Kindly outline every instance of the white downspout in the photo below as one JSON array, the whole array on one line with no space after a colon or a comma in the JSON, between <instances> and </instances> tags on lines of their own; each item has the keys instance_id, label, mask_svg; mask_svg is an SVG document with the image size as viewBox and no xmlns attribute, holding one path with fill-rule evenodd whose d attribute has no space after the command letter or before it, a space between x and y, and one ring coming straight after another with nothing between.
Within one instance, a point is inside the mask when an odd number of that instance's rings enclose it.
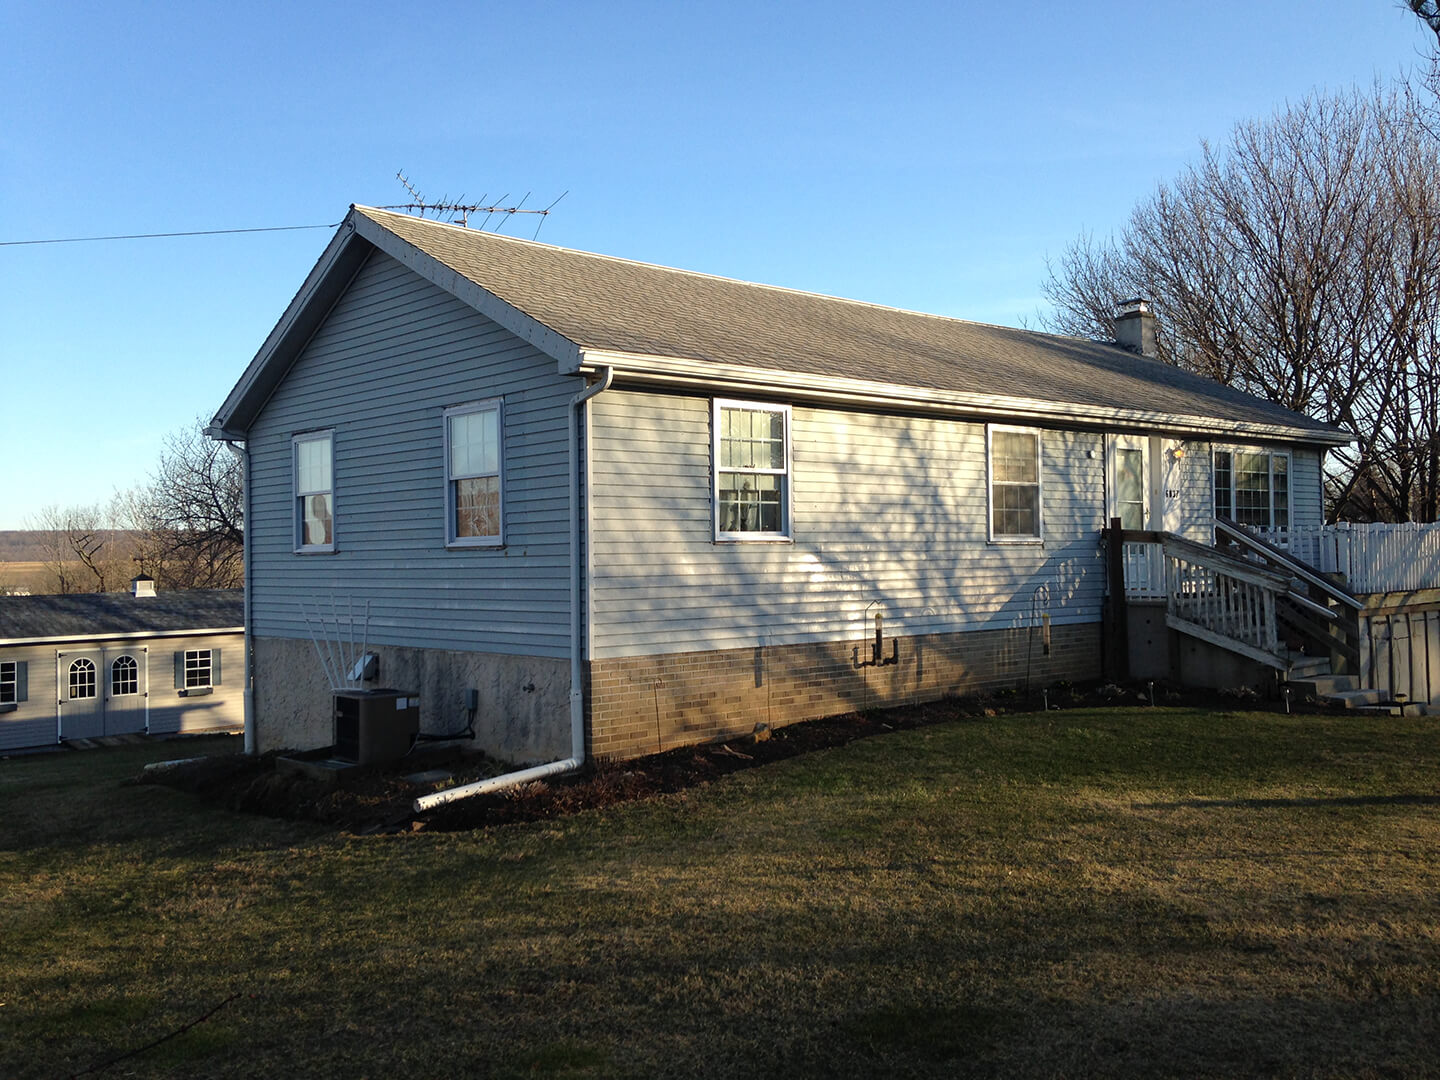
<instances>
[{"instance_id":1,"label":"white downspout","mask_svg":"<svg viewBox=\"0 0 1440 1080\"><path fill-rule=\"evenodd\" d=\"M243 750L248 757L257 754L257 735L254 722L253 689L251 654L252 640L251 584L252 566L250 537L252 520L250 502L251 484L249 451L244 443L226 439L223 443L239 462L242 474L242 559L243 613L243 673L242 690L243 712Z\"/></svg>"},{"instance_id":2,"label":"white downspout","mask_svg":"<svg viewBox=\"0 0 1440 1080\"><path fill-rule=\"evenodd\" d=\"M607 366L602 369L598 380L570 399L568 413L569 511L570 547L570 640L571 664L569 701L571 728L571 756L565 759L520 770L471 784L459 786L416 798L412 806L417 813L451 802L527 783L578 768L585 762L585 730L583 676L584 645L582 619L581 500L578 410L588 401L608 389L613 382L613 367Z\"/></svg>"}]
</instances>

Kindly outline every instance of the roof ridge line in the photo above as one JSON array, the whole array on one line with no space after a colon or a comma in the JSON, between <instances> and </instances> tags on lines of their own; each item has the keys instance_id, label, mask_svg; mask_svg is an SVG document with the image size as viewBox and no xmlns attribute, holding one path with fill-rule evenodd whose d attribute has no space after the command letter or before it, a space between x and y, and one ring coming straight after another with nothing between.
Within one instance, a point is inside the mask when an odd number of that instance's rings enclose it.
<instances>
[{"instance_id":1,"label":"roof ridge line","mask_svg":"<svg viewBox=\"0 0 1440 1080\"><path fill-rule=\"evenodd\" d=\"M359 204L351 204L354 210L397 217L442 229L453 229L470 236L482 236L512 243L548 249L605 261L649 268L709 280L741 285L752 288L807 297L929 319L1041 337L1072 337L1064 335L934 313L814 291L776 285L595 252L495 233L490 233L449 222L440 222ZM1101 340L1099 344L1114 344Z\"/></svg>"}]
</instances>

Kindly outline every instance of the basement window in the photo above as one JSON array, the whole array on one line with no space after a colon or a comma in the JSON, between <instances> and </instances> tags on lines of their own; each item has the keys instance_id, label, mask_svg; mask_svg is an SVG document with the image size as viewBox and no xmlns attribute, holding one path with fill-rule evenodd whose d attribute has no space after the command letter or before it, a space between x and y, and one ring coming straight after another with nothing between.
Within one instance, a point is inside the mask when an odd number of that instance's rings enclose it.
<instances>
[{"instance_id":1,"label":"basement window","mask_svg":"<svg viewBox=\"0 0 1440 1080\"><path fill-rule=\"evenodd\" d=\"M503 543L503 417L501 400L493 400L454 407L445 411L445 427L447 546L497 546Z\"/></svg>"},{"instance_id":2,"label":"basement window","mask_svg":"<svg viewBox=\"0 0 1440 1080\"><path fill-rule=\"evenodd\" d=\"M732 401L715 400L712 417L714 477L715 537L724 541L785 540L790 539L790 410L788 406Z\"/></svg>"}]
</instances>

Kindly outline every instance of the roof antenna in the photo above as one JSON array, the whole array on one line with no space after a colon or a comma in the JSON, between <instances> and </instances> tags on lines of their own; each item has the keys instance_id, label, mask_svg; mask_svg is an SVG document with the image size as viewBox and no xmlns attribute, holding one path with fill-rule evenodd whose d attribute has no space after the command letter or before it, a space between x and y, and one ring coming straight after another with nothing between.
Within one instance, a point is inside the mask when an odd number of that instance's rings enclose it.
<instances>
[{"instance_id":1,"label":"roof antenna","mask_svg":"<svg viewBox=\"0 0 1440 1080\"><path fill-rule=\"evenodd\" d=\"M564 192L544 209L524 209L524 203L529 198L530 192L516 204L511 206L502 205L509 195L503 196L493 204L487 204L485 195L476 203L466 203L463 196L452 202L447 196L436 202L429 202L402 171L397 171L396 178L408 192L412 201L406 204L383 206L379 209L411 212L422 218L429 214L439 215L443 214L452 215L450 223L469 228L470 214L485 214L479 226L481 232L495 215L500 215L494 231L499 232L514 214L537 214L540 218L535 235L539 235L539 227L555 206L569 191Z\"/></svg>"}]
</instances>

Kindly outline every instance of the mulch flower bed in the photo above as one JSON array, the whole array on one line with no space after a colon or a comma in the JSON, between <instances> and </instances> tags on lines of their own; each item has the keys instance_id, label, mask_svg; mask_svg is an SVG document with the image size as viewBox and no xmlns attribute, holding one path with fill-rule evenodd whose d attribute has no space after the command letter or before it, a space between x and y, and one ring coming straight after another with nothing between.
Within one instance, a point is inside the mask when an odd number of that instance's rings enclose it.
<instances>
[{"instance_id":1,"label":"mulch flower bed","mask_svg":"<svg viewBox=\"0 0 1440 1080\"><path fill-rule=\"evenodd\" d=\"M592 762L575 772L496 793L465 798L418 815L412 808L415 797L436 790L436 782L407 780L417 773L442 770L449 775L446 787L503 773L505 764L450 744L439 750L420 751L383 769L368 769L333 784L276 766L279 754L218 756L143 775L140 782L166 784L232 810L324 823L353 834L426 830L455 831L551 818L683 790L735 772L879 734L965 718L979 719L1005 712L1112 705L1135 706L1187 704L1256 707L1254 694L1182 691L1157 684L1123 687L1108 684L1077 688L1063 684L1043 694L1000 693L815 719L718 742L679 748L641 758L615 762Z\"/></svg>"}]
</instances>

